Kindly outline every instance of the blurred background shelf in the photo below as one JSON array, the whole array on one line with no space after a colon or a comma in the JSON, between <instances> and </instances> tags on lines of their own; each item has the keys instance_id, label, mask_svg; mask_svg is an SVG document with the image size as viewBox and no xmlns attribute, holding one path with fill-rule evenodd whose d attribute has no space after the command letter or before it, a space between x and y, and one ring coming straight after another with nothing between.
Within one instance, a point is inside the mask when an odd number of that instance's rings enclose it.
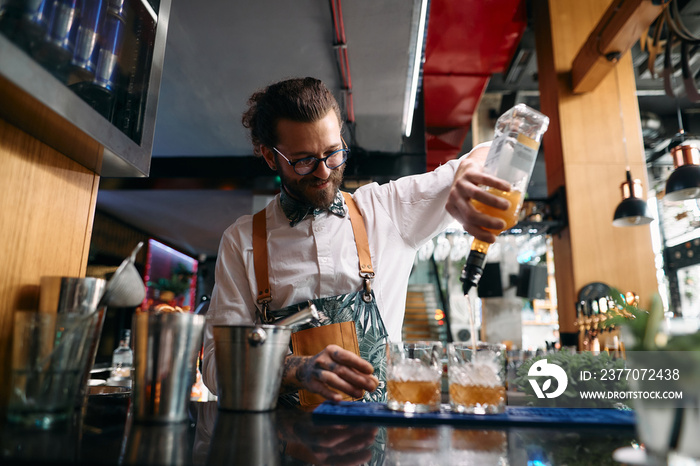
<instances>
[{"instance_id":1,"label":"blurred background shelf","mask_svg":"<svg viewBox=\"0 0 700 466\"><path fill-rule=\"evenodd\" d=\"M50 72L51 67L38 61L37 55L22 45L20 38L8 36L4 30L0 35L0 103L0 117L38 140L100 175L107 177L143 177L149 174L158 95L161 79L170 2L166 0L157 5L157 12L142 2L135 1L127 2L124 38L117 66L118 73L114 88L114 106L120 105L120 98L133 106L131 118L110 121L68 86L72 76L62 80L58 74ZM129 64L138 63L134 68ZM135 80L139 85L133 86Z\"/></svg>"}]
</instances>

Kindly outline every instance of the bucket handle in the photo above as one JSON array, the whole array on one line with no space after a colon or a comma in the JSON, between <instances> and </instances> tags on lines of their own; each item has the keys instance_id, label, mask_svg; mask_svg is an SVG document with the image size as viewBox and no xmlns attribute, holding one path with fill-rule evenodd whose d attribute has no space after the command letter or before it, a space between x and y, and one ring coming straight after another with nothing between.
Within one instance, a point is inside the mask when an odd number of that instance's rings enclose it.
<instances>
[{"instance_id":1,"label":"bucket handle","mask_svg":"<svg viewBox=\"0 0 700 466\"><path fill-rule=\"evenodd\" d=\"M267 334L264 329L258 327L248 333L248 340L251 346L257 346L261 345L265 342L267 338Z\"/></svg>"}]
</instances>

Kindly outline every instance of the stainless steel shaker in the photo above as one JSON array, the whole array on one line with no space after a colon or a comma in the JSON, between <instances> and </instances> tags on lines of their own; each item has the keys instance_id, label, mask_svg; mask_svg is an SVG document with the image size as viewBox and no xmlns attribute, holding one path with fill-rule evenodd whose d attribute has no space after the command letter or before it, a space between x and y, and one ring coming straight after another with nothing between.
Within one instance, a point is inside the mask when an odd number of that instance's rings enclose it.
<instances>
[{"instance_id":1,"label":"stainless steel shaker","mask_svg":"<svg viewBox=\"0 0 700 466\"><path fill-rule=\"evenodd\" d=\"M98 305L106 286L106 280L98 278L87 277L42 276L40 282L39 312L46 312L72 313L87 314L94 312L98 309Z\"/></svg>"},{"instance_id":2,"label":"stainless steel shaker","mask_svg":"<svg viewBox=\"0 0 700 466\"><path fill-rule=\"evenodd\" d=\"M42 276L40 282L39 311L47 313L72 314L87 316L82 325L89 325L88 333L87 350L83 354L83 361L81 361L82 373L79 390L76 396L75 402L76 406L80 406L88 389L88 381L94 364L105 319L106 307L100 301L105 291L107 282L103 279L90 277ZM92 318L87 317L92 314Z\"/></svg>"},{"instance_id":3,"label":"stainless steel shaker","mask_svg":"<svg viewBox=\"0 0 700 466\"><path fill-rule=\"evenodd\" d=\"M132 330L134 335L133 342L134 364L132 396L134 419L138 422L154 422L158 423L181 422L187 420L187 408L194 379L196 359L201 349L205 317L189 313L166 313L138 312L133 317Z\"/></svg>"}]
</instances>

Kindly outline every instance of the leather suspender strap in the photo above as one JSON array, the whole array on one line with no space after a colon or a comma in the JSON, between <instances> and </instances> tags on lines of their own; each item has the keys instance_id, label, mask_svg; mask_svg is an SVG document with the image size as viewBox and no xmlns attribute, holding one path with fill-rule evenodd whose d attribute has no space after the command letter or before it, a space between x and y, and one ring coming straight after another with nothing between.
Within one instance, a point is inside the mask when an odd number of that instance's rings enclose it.
<instances>
[{"instance_id":1,"label":"leather suspender strap","mask_svg":"<svg viewBox=\"0 0 700 466\"><path fill-rule=\"evenodd\" d=\"M270 323L275 320L269 313L269 304L272 300L271 291L269 283L268 262L267 237L266 220L266 209L264 208L253 216L253 233L252 237L255 275L258 289L257 303L262 305L262 311L260 318L262 323Z\"/></svg>"},{"instance_id":2,"label":"leather suspender strap","mask_svg":"<svg viewBox=\"0 0 700 466\"><path fill-rule=\"evenodd\" d=\"M374 277L374 273L366 230L362 216L350 193L342 192L343 196L348 207L348 212L351 222L357 250L359 259L360 276L363 278L364 289L363 300L368 303L372 301L371 288L371 281Z\"/></svg>"},{"instance_id":3,"label":"leather suspender strap","mask_svg":"<svg viewBox=\"0 0 700 466\"><path fill-rule=\"evenodd\" d=\"M373 277L374 275L366 230L361 214L351 194L342 192L344 198L347 206L352 226L359 258L360 275L364 277L365 274L369 274Z\"/></svg>"},{"instance_id":4,"label":"leather suspender strap","mask_svg":"<svg viewBox=\"0 0 700 466\"><path fill-rule=\"evenodd\" d=\"M253 233L252 238L255 274L258 290L257 303L262 305L261 322L270 323L275 320L269 313L269 304L272 299L269 281L266 221L266 208L253 215ZM363 219L350 193L342 192L345 202L348 207L348 213L350 218L358 254L360 275L364 280L364 292L363 299L368 302L372 300L370 282L374 275L367 234Z\"/></svg>"}]
</instances>

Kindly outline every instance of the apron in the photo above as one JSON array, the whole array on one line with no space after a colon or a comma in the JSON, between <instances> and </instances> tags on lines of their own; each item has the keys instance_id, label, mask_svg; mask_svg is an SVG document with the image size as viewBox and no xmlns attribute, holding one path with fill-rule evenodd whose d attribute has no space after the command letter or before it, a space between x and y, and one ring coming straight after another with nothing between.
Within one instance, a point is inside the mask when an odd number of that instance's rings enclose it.
<instances>
[{"instance_id":1,"label":"apron","mask_svg":"<svg viewBox=\"0 0 700 466\"><path fill-rule=\"evenodd\" d=\"M360 274L365 282L362 290L340 295L310 300L318 309L319 321L299 327L295 331L313 327L351 321L355 323L360 355L364 359L371 363L374 368L374 374L379 380L378 388L373 392L365 392L363 401L382 402L386 400L386 346L388 335L377 306L375 297L371 287L371 281L374 276L365 227L360 213L350 194L343 192L353 230L358 253ZM274 311L269 310L269 303L272 299L269 283L267 252L265 208L254 216L253 227L253 249L255 273L259 291L257 301L261 306L259 317L263 323L270 323L298 312L301 307L308 305L308 301ZM280 403L299 405L297 392L280 395Z\"/></svg>"}]
</instances>

